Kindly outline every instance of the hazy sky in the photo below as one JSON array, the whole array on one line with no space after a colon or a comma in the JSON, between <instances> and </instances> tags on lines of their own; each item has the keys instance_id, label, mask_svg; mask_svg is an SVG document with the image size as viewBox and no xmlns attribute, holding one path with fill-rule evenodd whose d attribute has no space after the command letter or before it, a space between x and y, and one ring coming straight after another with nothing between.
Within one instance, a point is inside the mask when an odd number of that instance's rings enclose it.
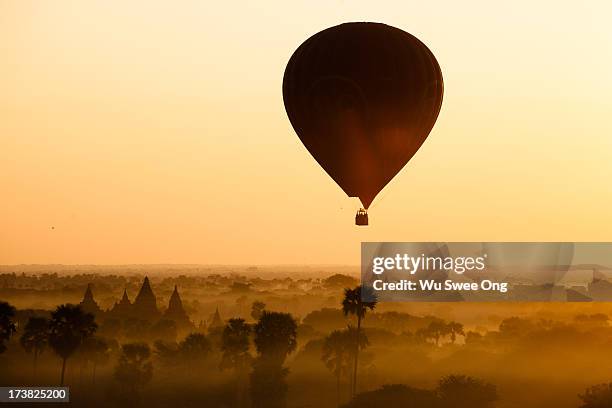
<instances>
[{"instance_id":1,"label":"hazy sky","mask_svg":"<svg viewBox=\"0 0 612 408\"><path fill-rule=\"evenodd\" d=\"M359 263L359 241L484 240L612 240L612 102L612 33L610 1L515 1L507 2L475 1L259 1L217 2L195 1L0 1L0 263L273 263ZM414 34L429 46L442 66L446 94L438 122L419 152L372 204L368 229L353 226L358 199L348 199L311 157L292 130L283 108L281 86L284 67L295 48L313 33L345 21L376 21L393 25Z\"/></svg>"}]
</instances>

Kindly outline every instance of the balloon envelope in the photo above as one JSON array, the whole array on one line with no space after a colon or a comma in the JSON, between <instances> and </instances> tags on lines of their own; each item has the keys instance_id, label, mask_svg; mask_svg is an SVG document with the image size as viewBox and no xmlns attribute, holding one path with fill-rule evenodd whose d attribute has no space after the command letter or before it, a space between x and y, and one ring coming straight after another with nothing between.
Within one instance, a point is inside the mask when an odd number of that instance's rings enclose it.
<instances>
[{"instance_id":1,"label":"balloon envelope","mask_svg":"<svg viewBox=\"0 0 612 408\"><path fill-rule=\"evenodd\" d=\"M294 129L305 146L317 161L348 196L359 197L366 210L382 189L403 167L413 156L425 140L432 128L440 110L443 92L443 81L440 68L432 52L417 38L399 29L384 24L359 22L342 24L322 31L309 38L294 52L286 68L283 83L283 95L286 111Z\"/></svg>"}]
</instances>

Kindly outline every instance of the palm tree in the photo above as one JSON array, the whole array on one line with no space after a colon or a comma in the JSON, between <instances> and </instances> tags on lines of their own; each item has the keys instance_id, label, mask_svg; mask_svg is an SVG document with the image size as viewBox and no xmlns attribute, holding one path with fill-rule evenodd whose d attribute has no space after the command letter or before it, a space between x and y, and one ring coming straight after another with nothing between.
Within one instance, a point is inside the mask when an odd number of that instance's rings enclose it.
<instances>
[{"instance_id":1,"label":"palm tree","mask_svg":"<svg viewBox=\"0 0 612 408\"><path fill-rule=\"evenodd\" d=\"M110 348L106 340L100 337L95 336L86 339L83 343L82 348L86 361L91 361L93 365L92 372L92 384L95 384L96 378L96 374L97 366L104 363L108 361Z\"/></svg>"},{"instance_id":2,"label":"palm tree","mask_svg":"<svg viewBox=\"0 0 612 408\"><path fill-rule=\"evenodd\" d=\"M22 335L20 338L20 343L27 353L33 353L33 377L36 378L37 362L38 357L48 345L49 329L49 320L43 317L31 317L26 324Z\"/></svg>"},{"instance_id":3,"label":"palm tree","mask_svg":"<svg viewBox=\"0 0 612 408\"><path fill-rule=\"evenodd\" d=\"M246 323L244 319L234 318L228 321L223 331L221 341L222 359L220 365L220 370L229 369L233 369L236 376L237 385L238 406L245 406L245 396L246 390L244 386L247 382L248 366L252 359L252 357L249 352L249 339L251 331L251 326Z\"/></svg>"},{"instance_id":4,"label":"palm tree","mask_svg":"<svg viewBox=\"0 0 612 408\"><path fill-rule=\"evenodd\" d=\"M353 289L345 289L342 305L343 312L345 316L351 315L355 315L357 319L357 326L355 334L353 371L352 392L353 397L357 391L357 379L359 348L359 339L361 332L361 321L365 318L367 310L374 310L377 303L377 298L372 289L368 287L364 287L360 285Z\"/></svg>"},{"instance_id":5,"label":"palm tree","mask_svg":"<svg viewBox=\"0 0 612 408\"><path fill-rule=\"evenodd\" d=\"M289 371L283 365L286 357L297 348L297 323L290 314L286 313L263 311L261 316L254 328L254 343L259 357L253 363L253 370L250 377L251 381L252 408L281 408L286 406L287 385L285 379Z\"/></svg>"},{"instance_id":6,"label":"palm tree","mask_svg":"<svg viewBox=\"0 0 612 408\"><path fill-rule=\"evenodd\" d=\"M297 323L289 313L269 312L264 310L258 322L254 327L254 335L255 333L254 343L259 354L265 357L272 358L280 358L281 364L287 356L296 349L297 343Z\"/></svg>"},{"instance_id":7,"label":"palm tree","mask_svg":"<svg viewBox=\"0 0 612 408\"><path fill-rule=\"evenodd\" d=\"M220 369L233 369L237 372L243 371L250 361L252 357L249 353L249 338L251 331L251 327L246 323L244 319L234 318L229 320L222 333L222 338L221 349L223 353Z\"/></svg>"},{"instance_id":8,"label":"palm tree","mask_svg":"<svg viewBox=\"0 0 612 408\"><path fill-rule=\"evenodd\" d=\"M355 328L350 327L345 330L335 330L328 335L324 340L321 358L325 365L333 374L336 378L337 394L337 405L340 406L340 388L341 378L349 375L350 362L354 352L354 342L356 337ZM358 348L362 349L366 347L368 343L365 334L361 333L359 340Z\"/></svg>"},{"instance_id":9,"label":"palm tree","mask_svg":"<svg viewBox=\"0 0 612 408\"><path fill-rule=\"evenodd\" d=\"M95 332L97 328L93 315L88 313L83 312L80 306L66 304L58 306L56 310L51 314L51 320L49 324L49 344L56 354L62 358L62 365L60 386L64 386L64 382L66 363L67 359L80 347L84 340L92 336Z\"/></svg>"},{"instance_id":10,"label":"palm tree","mask_svg":"<svg viewBox=\"0 0 612 408\"><path fill-rule=\"evenodd\" d=\"M125 402L137 403L140 395L139 391L152 379L153 366L150 360L151 354L149 346L145 343L131 343L122 345L122 353L115 368L114 377L120 387L120 392L117 396Z\"/></svg>"},{"instance_id":11,"label":"palm tree","mask_svg":"<svg viewBox=\"0 0 612 408\"><path fill-rule=\"evenodd\" d=\"M4 342L9 340L12 335L16 332L16 326L12 319L15 317L16 309L7 302L0 302L0 354L4 352L6 349Z\"/></svg>"}]
</instances>

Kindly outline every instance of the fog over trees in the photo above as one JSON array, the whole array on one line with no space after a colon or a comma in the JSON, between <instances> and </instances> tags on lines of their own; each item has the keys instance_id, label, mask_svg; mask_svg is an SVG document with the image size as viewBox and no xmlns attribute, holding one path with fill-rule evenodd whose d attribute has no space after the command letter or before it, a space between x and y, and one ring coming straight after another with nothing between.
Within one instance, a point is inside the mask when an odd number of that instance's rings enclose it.
<instances>
[{"instance_id":1,"label":"fog over trees","mask_svg":"<svg viewBox=\"0 0 612 408\"><path fill-rule=\"evenodd\" d=\"M198 406L252 408L405 406L410 407L502 407L506 406L588 408L610 406L612 376L605 361L612 356L612 327L610 323L612 308L606 304L448 304L364 302L355 275L320 272L291 276L257 270L216 273L159 273L147 277L138 273L72 273L0 274L0 379L0 385L68 385L74 406ZM528 380L530 393L524 392Z\"/></svg>"}]
</instances>

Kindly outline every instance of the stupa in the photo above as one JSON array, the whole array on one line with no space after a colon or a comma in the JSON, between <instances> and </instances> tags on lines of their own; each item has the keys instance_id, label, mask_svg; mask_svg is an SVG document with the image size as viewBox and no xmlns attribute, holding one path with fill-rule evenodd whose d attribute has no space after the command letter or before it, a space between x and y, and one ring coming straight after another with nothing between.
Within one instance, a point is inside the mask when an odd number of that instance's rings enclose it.
<instances>
[{"instance_id":1,"label":"stupa","mask_svg":"<svg viewBox=\"0 0 612 408\"><path fill-rule=\"evenodd\" d=\"M176 284L174 290L170 298L168 308L165 312L163 317L164 319L173 320L179 330L183 329L184 330L193 328L193 325L183 307L183 306Z\"/></svg>"},{"instance_id":2,"label":"stupa","mask_svg":"<svg viewBox=\"0 0 612 408\"><path fill-rule=\"evenodd\" d=\"M156 298L151 288L148 277L145 278L138 294L136 297L134 302L131 307L133 316L141 320L156 321L160 318L160 313L157 307Z\"/></svg>"},{"instance_id":3,"label":"stupa","mask_svg":"<svg viewBox=\"0 0 612 408\"><path fill-rule=\"evenodd\" d=\"M83 299L79 304L83 311L96 315L101 313L102 311L94 299L93 294L91 287L91 284L88 284Z\"/></svg>"}]
</instances>

